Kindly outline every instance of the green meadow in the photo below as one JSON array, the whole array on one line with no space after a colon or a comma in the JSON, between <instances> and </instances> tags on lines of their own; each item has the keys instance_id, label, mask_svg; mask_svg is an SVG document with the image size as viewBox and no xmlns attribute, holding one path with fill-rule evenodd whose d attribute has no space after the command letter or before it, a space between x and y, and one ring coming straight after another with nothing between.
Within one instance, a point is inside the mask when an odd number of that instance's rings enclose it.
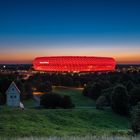
<instances>
[{"instance_id":1,"label":"green meadow","mask_svg":"<svg viewBox=\"0 0 140 140\"><path fill-rule=\"evenodd\" d=\"M90 135L99 136L105 135L109 136L116 135L122 136L126 136L130 133L129 126L129 120L126 118L116 114L111 111L110 109L100 110L95 109L95 102L89 98L85 97L81 94L81 90L77 89L68 89L62 88L58 87L60 88L55 88L54 91L63 95L65 94L70 95L72 99L76 106L76 108L72 109L37 109L33 108L33 107L35 103L33 100L26 101L24 102L25 108L25 110L22 110L13 108L9 108L5 106L0 107L0 136L3 137L10 137L8 138L15 137L44 137L55 136L59 137L72 136L80 136L78 137Z\"/></svg>"}]
</instances>

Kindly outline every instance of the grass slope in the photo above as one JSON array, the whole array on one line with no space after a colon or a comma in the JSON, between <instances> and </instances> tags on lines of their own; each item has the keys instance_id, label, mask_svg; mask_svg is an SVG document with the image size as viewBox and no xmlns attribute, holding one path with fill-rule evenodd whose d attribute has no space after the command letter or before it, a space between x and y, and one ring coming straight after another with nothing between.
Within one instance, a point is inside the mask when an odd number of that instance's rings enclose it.
<instances>
[{"instance_id":1,"label":"grass slope","mask_svg":"<svg viewBox=\"0 0 140 140\"><path fill-rule=\"evenodd\" d=\"M95 135L100 135L107 134L105 135L119 134L123 134L127 133L128 129L128 120L125 118L115 114L108 110L109 111L99 111L95 109L70 109L66 110L62 109L57 109L44 110L46 109L39 110L31 109L27 109L23 111L22 110L4 107L0 108L0 136L3 137L8 137L35 136L65 136L74 135L78 136Z\"/></svg>"},{"instance_id":2,"label":"grass slope","mask_svg":"<svg viewBox=\"0 0 140 140\"><path fill-rule=\"evenodd\" d=\"M12 138L9 140L140 140L140 136L134 137L130 136L130 137L114 136L110 137L106 136L97 137L99 136L93 136L89 135L91 136L78 137L76 136L72 136L68 137L70 136L64 137L31 137L17 138ZM3 139L1 139L0 137L0 140L7 140L2 138Z\"/></svg>"},{"instance_id":3,"label":"grass slope","mask_svg":"<svg viewBox=\"0 0 140 140\"><path fill-rule=\"evenodd\" d=\"M75 109L51 109L47 110L43 109L39 110L31 108L34 107L36 103L34 100L28 100L24 101L24 104L26 109L24 110L23 111L15 108L1 107L0 110L0 137L17 137L28 136L26 137L35 136L39 137L48 136L76 136L99 135L113 135L111 134L123 135L127 134L129 126L129 120L126 118L113 113L112 111L108 109L103 111L94 109L95 108L88 108L90 105L90 107L94 107L95 106L95 102L93 100L83 96L80 89L57 87L53 91L62 95L70 95L77 108ZM77 107L82 107L81 109Z\"/></svg>"}]
</instances>

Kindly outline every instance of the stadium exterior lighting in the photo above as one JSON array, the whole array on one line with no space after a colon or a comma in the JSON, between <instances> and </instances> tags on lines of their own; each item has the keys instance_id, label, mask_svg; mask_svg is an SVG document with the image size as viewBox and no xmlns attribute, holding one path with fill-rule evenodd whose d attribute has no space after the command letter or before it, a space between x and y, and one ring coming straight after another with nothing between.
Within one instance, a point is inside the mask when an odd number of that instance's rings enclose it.
<instances>
[{"instance_id":1,"label":"stadium exterior lighting","mask_svg":"<svg viewBox=\"0 0 140 140\"><path fill-rule=\"evenodd\" d=\"M115 58L106 57L102 57L84 56L50 56L46 57L38 57L34 59L33 64L34 69L38 71L42 71L59 72L88 72L105 71L114 71L115 69L116 63L114 59Z\"/></svg>"}]
</instances>

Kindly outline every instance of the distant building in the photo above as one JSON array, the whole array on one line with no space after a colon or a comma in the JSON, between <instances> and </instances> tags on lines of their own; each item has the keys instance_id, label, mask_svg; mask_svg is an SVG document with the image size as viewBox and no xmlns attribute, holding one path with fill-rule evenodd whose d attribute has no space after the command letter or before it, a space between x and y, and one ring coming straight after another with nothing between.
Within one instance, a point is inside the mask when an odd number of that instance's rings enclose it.
<instances>
[{"instance_id":1,"label":"distant building","mask_svg":"<svg viewBox=\"0 0 140 140\"><path fill-rule=\"evenodd\" d=\"M103 57L85 56L50 56L46 57L37 57L33 62L33 68L37 71L41 71L58 72L101 72L110 71L114 71L116 66L116 62L114 58L107 57Z\"/></svg>"},{"instance_id":2,"label":"distant building","mask_svg":"<svg viewBox=\"0 0 140 140\"><path fill-rule=\"evenodd\" d=\"M20 107L20 91L14 82L13 81L7 90L6 92L7 98L6 96L7 100L7 106L16 107Z\"/></svg>"}]
</instances>

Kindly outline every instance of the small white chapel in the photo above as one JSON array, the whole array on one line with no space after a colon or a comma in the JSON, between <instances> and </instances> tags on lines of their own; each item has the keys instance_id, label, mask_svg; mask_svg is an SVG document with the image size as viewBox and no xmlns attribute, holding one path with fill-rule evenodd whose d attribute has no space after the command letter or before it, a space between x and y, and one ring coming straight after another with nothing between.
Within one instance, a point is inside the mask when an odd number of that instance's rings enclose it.
<instances>
[{"instance_id":1,"label":"small white chapel","mask_svg":"<svg viewBox=\"0 0 140 140\"><path fill-rule=\"evenodd\" d=\"M20 91L16 85L15 82L12 82L6 92L6 98L7 102L6 100L7 106L16 107L20 107L20 96L21 92Z\"/></svg>"}]
</instances>

